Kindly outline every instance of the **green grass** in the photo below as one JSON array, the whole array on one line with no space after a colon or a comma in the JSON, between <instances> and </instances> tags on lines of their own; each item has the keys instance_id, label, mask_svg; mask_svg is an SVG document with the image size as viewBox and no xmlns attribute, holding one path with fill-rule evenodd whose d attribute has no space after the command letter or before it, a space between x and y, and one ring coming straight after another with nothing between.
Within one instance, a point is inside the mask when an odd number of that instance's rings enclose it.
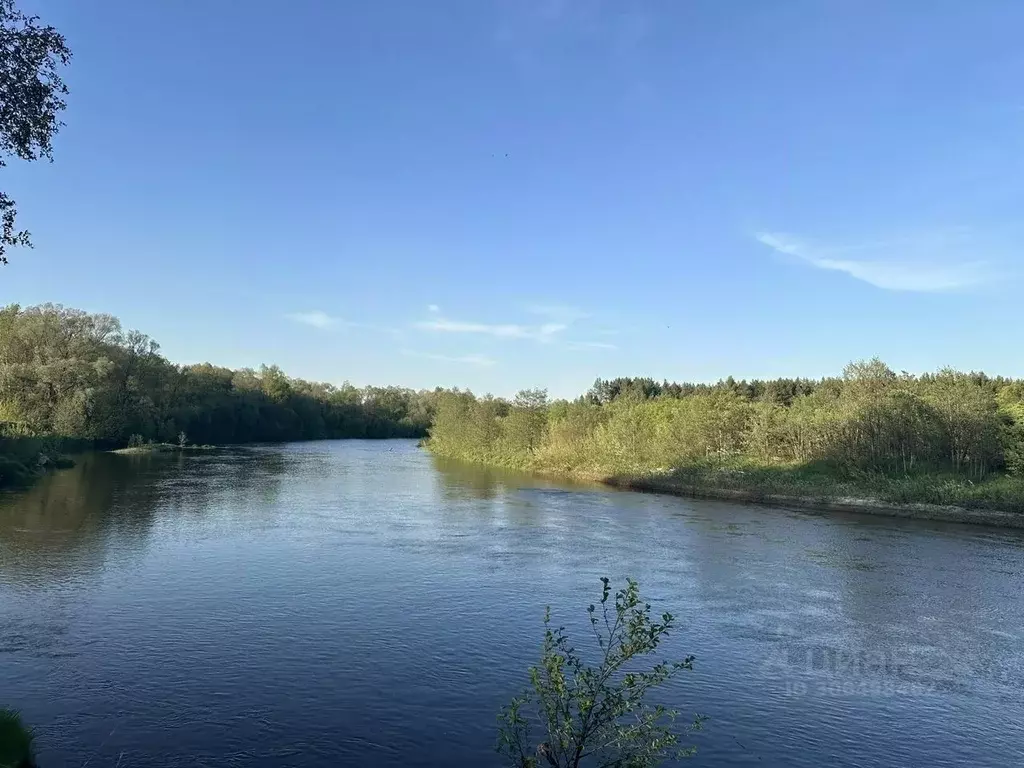
<instances>
[{"instance_id":1,"label":"green grass","mask_svg":"<svg viewBox=\"0 0 1024 768\"><path fill-rule=\"evenodd\" d=\"M826 463L797 465L765 466L736 463L727 465L694 465L676 468L667 473L614 475L608 479L616 485L661 487L695 493L713 490L741 491L756 496L790 496L823 501L847 498L877 501L896 504L928 504L978 509L989 509L1024 513L1024 477L995 473L982 480L974 481L953 473L923 471L910 474L889 474L846 470Z\"/></svg>"},{"instance_id":2,"label":"green grass","mask_svg":"<svg viewBox=\"0 0 1024 768\"><path fill-rule=\"evenodd\" d=\"M617 487L687 495L713 495L720 491L736 492L753 500L778 496L825 502L849 499L899 505L921 504L1024 513L1024 474L991 473L983 479L974 479L948 470L922 469L907 473L857 470L831 461L766 464L740 457L695 462L658 468L621 451L601 450L602 446L584 443L575 453L540 451L532 456L522 451L502 451L495 448L485 451L452 450L463 447L457 442L427 440L425 447L437 455L502 468L536 472L548 476L607 483Z\"/></svg>"},{"instance_id":3,"label":"green grass","mask_svg":"<svg viewBox=\"0 0 1024 768\"><path fill-rule=\"evenodd\" d=\"M117 454L130 455L154 453L168 453L180 450L179 446L175 444L165 443L153 443L144 445L134 446L114 450L110 451Z\"/></svg>"},{"instance_id":4,"label":"green grass","mask_svg":"<svg viewBox=\"0 0 1024 768\"><path fill-rule=\"evenodd\" d=\"M13 710L0 710L0 768L31 768L35 765L33 745L33 734L23 723L19 714Z\"/></svg>"},{"instance_id":5,"label":"green grass","mask_svg":"<svg viewBox=\"0 0 1024 768\"><path fill-rule=\"evenodd\" d=\"M208 445L194 445L192 444L184 446L172 443L153 443L142 445L123 448L110 451L112 453L124 455L139 455L157 453L169 453L210 450L215 450L218 446Z\"/></svg>"}]
</instances>

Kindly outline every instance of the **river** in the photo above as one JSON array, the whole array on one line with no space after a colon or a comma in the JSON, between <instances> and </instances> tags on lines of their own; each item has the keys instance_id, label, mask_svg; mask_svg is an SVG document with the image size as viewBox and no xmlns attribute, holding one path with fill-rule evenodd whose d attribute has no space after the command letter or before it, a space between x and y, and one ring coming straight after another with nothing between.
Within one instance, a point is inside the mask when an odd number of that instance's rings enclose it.
<instances>
[{"instance_id":1,"label":"river","mask_svg":"<svg viewBox=\"0 0 1024 768\"><path fill-rule=\"evenodd\" d=\"M674 656L697 655L695 669L674 681L657 700L710 719L689 741L699 748L692 766L1024 766L1024 532L859 516L827 515L569 486L435 461L409 441L338 441L229 449L201 454L140 457L93 454L22 493L0 496L0 706L15 706L37 730L40 766L495 766L496 711L525 683L525 669L537 656L546 604L586 648L585 607L599 595L601 577L636 577L657 611L672 610L681 625L664 651Z\"/></svg>"}]
</instances>

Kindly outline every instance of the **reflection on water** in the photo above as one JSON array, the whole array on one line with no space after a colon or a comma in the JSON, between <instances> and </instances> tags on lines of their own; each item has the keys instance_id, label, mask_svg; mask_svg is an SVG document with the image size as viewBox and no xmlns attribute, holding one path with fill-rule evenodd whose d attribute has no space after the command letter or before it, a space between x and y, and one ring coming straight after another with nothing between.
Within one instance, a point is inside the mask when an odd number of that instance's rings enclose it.
<instances>
[{"instance_id":1,"label":"reflection on water","mask_svg":"<svg viewBox=\"0 0 1024 768\"><path fill-rule=\"evenodd\" d=\"M133 482L139 473L137 462L118 461L119 457L101 454L91 454L80 458L74 468L52 474L23 494L6 494L0 497L0 558L6 579L20 581L30 585L50 586L103 567L108 543L117 549L139 549L152 525L156 486L143 482ZM129 504L122 503L126 494L131 498Z\"/></svg>"},{"instance_id":2,"label":"reflection on water","mask_svg":"<svg viewBox=\"0 0 1024 768\"><path fill-rule=\"evenodd\" d=\"M601 577L637 576L653 603L677 613L684 628L665 648L671 655L697 654L697 670L665 692L666 704L711 715L708 730L698 736L698 764L780 766L1015 766L1024 764L1024 536L1020 532L850 516L827 516L577 487L432 459L409 442L372 443L355 441L146 456L91 455L23 493L0 496L0 703L18 706L39 727L42 764L337 766L494 765L494 712L523 683L523 671L536 654L544 605L573 632L586 630L584 612Z\"/></svg>"},{"instance_id":3,"label":"reflection on water","mask_svg":"<svg viewBox=\"0 0 1024 768\"><path fill-rule=\"evenodd\" d=\"M439 486L446 498L462 499L469 493L475 498L484 499L495 499L503 485L502 478L511 478L513 474L496 469L475 467L466 463L434 456L432 460L437 473Z\"/></svg>"},{"instance_id":4,"label":"reflection on water","mask_svg":"<svg viewBox=\"0 0 1024 768\"><path fill-rule=\"evenodd\" d=\"M103 569L110 552L120 557L144 550L159 509L168 516L192 516L259 513L274 508L278 478L288 470L289 458L279 451L253 450L187 456L176 454L122 455L98 452L81 456L73 468L50 474L25 492L0 494L0 562L5 580L47 587Z\"/></svg>"},{"instance_id":5,"label":"reflection on water","mask_svg":"<svg viewBox=\"0 0 1024 768\"><path fill-rule=\"evenodd\" d=\"M441 457L431 456L430 459L435 470L439 488L447 498L458 500L463 499L470 495L474 498L485 499L495 499L507 492L528 489L567 492L567 489L593 489L602 487L595 484L560 482L521 472L499 468L471 464Z\"/></svg>"}]
</instances>

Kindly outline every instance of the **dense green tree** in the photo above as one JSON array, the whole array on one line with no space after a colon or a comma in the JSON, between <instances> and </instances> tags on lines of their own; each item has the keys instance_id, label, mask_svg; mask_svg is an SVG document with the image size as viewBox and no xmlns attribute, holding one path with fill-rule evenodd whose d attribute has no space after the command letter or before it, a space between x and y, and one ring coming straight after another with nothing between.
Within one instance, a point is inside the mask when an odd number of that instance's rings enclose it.
<instances>
[{"instance_id":1,"label":"dense green tree","mask_svg":"<svg viewBox=\"0 0 1024 768\"><path fill-rule=\"evenodd\" d=\"M531 463L534 455L541 447L544 441L548 420L548 403L546 389L521 390L513 400L502 424L503 449L507 451L513 456L522 456L525 464Z\"/></svg>"},{"instance_id":2,"label":"dense green tree","mask_svg":"<svg viewBox=\"0 0 1024 768\"><path fill-rule=\"evenodd\" d=\"M638 378L599 379L578 401L528 405L523 394L511 402L475 399L469 392L444 398L430 432L430 446L438 454L523 468L551 470L601 476L657 474L695 465L722 467L743 464L765 467L824 465L846 473L881 473L892 476L932 471L950 472L969 481L1003 470L1024 474L1024 384L1009 379L947 370L921 376L895 372L878 359L850 363L840 377L817 380L787 379L748 382L727 378L714 384L677 384Z\"/></svg>"},{"instance_id":3,"label":"dense green tree","mask_svg":"<svg viewBox=\"0 0 1024 768\"><path fill-rule=\"evenodd\" d=\"M342 387L290 378L277 365L234 371L207 364L175 366L163 358L155 341L138 331L124 331L116 318L49 305L25 309L13 304L0 311L0 421L6 434L83 437L114 445L127 444L131 438L175 443L182 431L192 443L211 444L346 437L423 437L433 416L436 394L392 387Z\"/></svg>"},{"instance_id":4,"label":"dense green tree","mask_svg":"<svg viewBox=\"0 0 1024 768\"><path fill-rule=\"evenodd\" d=\"M998 415L1000 423L1000 441L1007 470L1016 475L1024 475L1024 382L1004 381L998 382L997 392Z\"/></svg>"},{"instance_id":5,"label":"dense green tree","mask_svg":"<svg viewBox=\"0 0 1024 768\"><path fill-rule=\"evenodd\" d=\"M1000 424L997 412L997 398L987 385L987 378L976 374L965 374L946 368L934 377L927 390L926 396L936 410L945 433L945 441L950 464L958 471L962 470L978 477L983 476L1001 461L999 438Z\"/></svg>"},{"instance_id":6,"label":"dense green tree","mask_svg":"<svg viewBox=\"0 0 1024 768\"><path fill-rule=\"evenodd\" d=\"M54 27L40 25L38 17L26 15L18 9L13 0L0 0L0 168L4 167L8 158L15 157L28 161L52 157L52 140L60 126L59 115L66 105L64 99L67 89L59 73L60 67L69 63L71 53L63 36ZM30 245L29 233L16 228L16 202L0 190L0 263L7 264L6 249L11 246Z\"/></svg>"}]
</instances>

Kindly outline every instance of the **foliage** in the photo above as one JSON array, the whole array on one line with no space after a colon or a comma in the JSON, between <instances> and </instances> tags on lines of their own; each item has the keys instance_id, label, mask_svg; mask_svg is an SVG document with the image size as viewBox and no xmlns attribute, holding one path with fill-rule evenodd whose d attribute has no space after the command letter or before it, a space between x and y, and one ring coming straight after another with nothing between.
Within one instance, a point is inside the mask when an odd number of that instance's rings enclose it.
<instances>
[{"instance_id":1,"label":"foliage","mask_svg":"<svg viewBox=\"0 0 1024 768\"><path fill-rule=\"evenodd\" d=\"M174 365L160 355L157 343L138 331L125 331L116 318L52 305L24 308L14 304L0 310L0 418L4 433L24 437L54 435L87 439L112 446L139 445L150 442L180 443L183 433L187 442L212 444L350 437L371 438L424 436L430 423L437 394L392 387L342 387L290 378L274 365L236 371L207 364Z\"/></svg>"},{"instance_id":2,"label":"foliage","mask_svg":"<svg viewBox=\"0 0 1024 768\"><path fill-rule=\"evenodd\" d=\"M680 734L673 726L677 713L647 701L648 693L682 670L693 670L693 655L679 662L659 661L647 670L639 669L635 661L655 651L674 626L674 616L665 612L660 621L651 618L651 605L642 600L637 582L628 578L626 587L616 592L610 605L611 587L604 577L599 609L590 604L587 612L598 646L598 664L587 664L571 644L563 627L553 628L549 607L544 617L545 637L540 665L530 668L530 687L502 711L498 750L517 768L533 768L541 764L569 768L589 765L606 767L641 768L658 765L667 758L692 754L693 748L679 749ZM542 731L542 742L534 744L530 728ZM703 720L700 716L686 729L699 728Z\"/></svg>"},{"instance_id":3,"label":"foliage","mask_svg":"<svg viewBox=\"0 0 1024 768\"><path fill-rule=\"evenodd\" d=\"M34 738L32 733L23 723L18 712L0 708L0 768L32 768L35 764L34 759L33 742Z\"/></svg>"},{"instance_id":4,"label":"foliage","mask_svg":"<svg viewBox=\"0 0 1024 768\"><path fill-rule=\"evenodd\" d=\"M40 26L38 17L26 15L16 7L14 0L0 0L0 167L4 167L9 156L29 161L52 157L52 140L61 125L58 115L66 106L64 99L67 89L59 73L59 67L69 62L71 54L62 35L50 26ZM10 246L30 246L29 233L16 230L16 209L14 200L0 191L0 263L7 264L6 249Z\"/></svg>"},{"instance_id":5,"label":"foliage","mask_svg":"<svg viewBox=\"0 0 1024 768\"><path fill-rule=\"evenodd\" d=\"M558 472L597 478L664 476L689 472L704 482L722 483L735 476L756 490L758 481L793 490L804 466L817 478L824 467L836 494L841 483L846 492L905 497L914 490L922 501L939 497L974 505L987 504L985 493L1003 473L1024 475L1024 382L950 370L919 376L895 372L878 359L850 364L840 377L746 382L729 378L714 384L678 384L642 379L598 380L588 393L574 402L484 398L457 391L440 395L427 446L439 455L521 469ZM915 478L942 478L943 492L927 491ZM1002 500L1015 483L1000 483L998 495Z\"/></svg>"}]
</instances>

